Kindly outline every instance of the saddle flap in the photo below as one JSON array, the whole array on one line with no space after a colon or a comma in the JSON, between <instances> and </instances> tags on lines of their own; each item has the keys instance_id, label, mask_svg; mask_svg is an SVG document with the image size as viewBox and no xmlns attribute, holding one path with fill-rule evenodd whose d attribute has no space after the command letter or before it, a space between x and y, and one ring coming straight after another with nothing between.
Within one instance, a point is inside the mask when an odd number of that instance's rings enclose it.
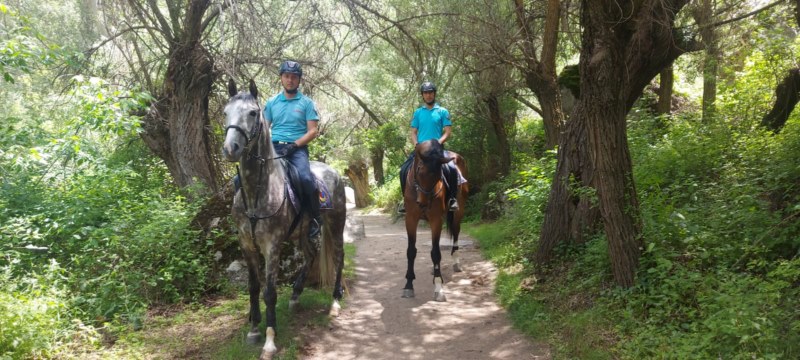
<instances>
[{"instance_id":1,"label":"saddle flap","mask_svg":"<svg viewBox=\"0 0 800 360\"><path fill-rule=\"evenodd\" d=\"M289 198L295 209L300 209L302 202L302 195L300 177L297 169L288 161L282 158L286 170L287 186L287 191L289 194ZM320 209L323 210L333 209L333 200L326 183L312 172L319 195Z\"/></svg>"}]
</instances>

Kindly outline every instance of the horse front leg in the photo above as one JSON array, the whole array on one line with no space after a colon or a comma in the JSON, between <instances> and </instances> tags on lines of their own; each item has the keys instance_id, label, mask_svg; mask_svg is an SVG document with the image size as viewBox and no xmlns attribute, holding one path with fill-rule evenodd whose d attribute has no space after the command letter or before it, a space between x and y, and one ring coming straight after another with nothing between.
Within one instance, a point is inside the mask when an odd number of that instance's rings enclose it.
<instances>
[{"instance_id":1,"label":"horse front leg","mask_svg":"<svg viewBox=\"0 0 800 360\"><path fill-rule=\"evenodd\" d=\"M411 214L407 214L405 220L408 240L407 251L407 271L405 276L406 280L406 284L404 288L402 298L414 298L413 280L415 279L414 267L414 263L417 251L415 246L416 242L416 235L418 223L419 220L414 218Z\"/></svg>"},{"instance_id":2,"label":"horse front leg","mask_svg":"<svg viewBox=\"0 0 800 360\"><path fill-rule=\"evenodd\" d=\"M277 320L276 316L277 290L276 279L279 269L279 263L280 253L279 244L276 244L269 240L264 254L266 261L265 271L266 277L266 286L264 290L264 301L266 305L266 338L259 360L271 359L273 355L278 351L275 342Z\"/></svg>"},{"instance_id":3,"label":"horse front leg","mask_svg":"<svg viewBox=\"0 0 800 360\"><path fill-rule=\"evenodd\" d=\"M240 245L243 257L246 263L248 272L248 279L249 301L250 308L249 315L250 328L246 340L248 344L255 344L261 341L261 336L258 327L262 319L260 308L260 291L263 278L260 274L260 255L254 243L249 229L244 229L240 228Z\"/></svg>"},{"instance_id":4,"label":"horse front leg","mask_svg":"<svg viewBox=\"0 0 800 360\"><path fill-rule=\"evenodd\" d=\"M260 333L258 327L261 321L260 302L259 296L260 298L261 281L259 278L259 264L257 259L253 262L248 260L248 284L250 308L249 316L250 328L246 339L248 344L257 344L261 339ZM245 256L246 260L250 256Z\"/></svg>"},{"instance_id":5,"label":"horse front leg","mask_svg":"<svg viewBox=\"0 0 800 360\"><path fill-rule=\"evenodd\" d=\"M440 266L441 259L442 257L439 245L442 228L442 224L441 217L437 217L438 219L430 222L432 237L432 244L431 257L433 264L434 301L441 302L447 301L443 289L443 279Z\"/></svg>"}]
</instances>

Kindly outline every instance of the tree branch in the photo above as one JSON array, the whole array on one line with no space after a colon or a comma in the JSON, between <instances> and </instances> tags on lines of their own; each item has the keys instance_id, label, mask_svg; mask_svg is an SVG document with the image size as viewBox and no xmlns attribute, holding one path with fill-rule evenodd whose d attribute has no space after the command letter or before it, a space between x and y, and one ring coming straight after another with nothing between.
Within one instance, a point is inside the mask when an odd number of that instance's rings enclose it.
<instances>
[{"instance_id":1,"label":"tree branch","mask_svg":"<svg viewBox=\"0 0 800 360\"><path fill-rule=\"evenodd\" d=\"M757 14L768 9L778 5L786 1L787 0L778 0L774 2L761 8L740 16L714 23L709 26L713 27L717 27L749 17Z\"/></svg>"}]
</instances>

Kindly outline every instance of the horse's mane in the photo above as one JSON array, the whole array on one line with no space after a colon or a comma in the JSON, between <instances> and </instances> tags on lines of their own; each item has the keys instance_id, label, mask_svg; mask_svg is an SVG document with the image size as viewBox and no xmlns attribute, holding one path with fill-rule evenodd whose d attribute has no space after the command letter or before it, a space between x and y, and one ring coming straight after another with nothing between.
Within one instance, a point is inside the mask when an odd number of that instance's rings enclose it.
<instances>
[{"instance_id":1,"label":"horse's mane","mask_svg":"<svg viewBox=\"0 0 800 360\"><path fill-rule=\"evenodd\" d=\"M425 164L428 169L437 169L440 164L440 159L444 158L444 150L443 145L435 139L431 139L422 143L429 143L428 147L421 147L419 153L422 160Z\"/></svg>"}]
</instances>

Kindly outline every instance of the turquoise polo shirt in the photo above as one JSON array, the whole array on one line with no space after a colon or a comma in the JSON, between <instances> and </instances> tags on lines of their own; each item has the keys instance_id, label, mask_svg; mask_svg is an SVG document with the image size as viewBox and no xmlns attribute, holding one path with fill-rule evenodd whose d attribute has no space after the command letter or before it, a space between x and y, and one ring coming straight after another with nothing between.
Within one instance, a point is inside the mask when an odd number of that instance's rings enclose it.
<instances>
[{"instance_id":1,"label":"turquoise polo shirt","mask_svg":"<svg viewBox=\"0 0 800 360\"><path fill-rule=\"evenodd\" d=\"M265 119L271 123L272 141L278 141L293 142L307 133L307 121L318 121L319 117L313 100L305 96L299 91L293 99L287 99L282 91L266 102L263 112Z\"/></svg>"},{"instance_id":2,"label":"turquoise polo shirt","mask_svg":"<svg viewBox=\"0 0 800 360\"><path fill-rule=\"evenodd\" d=\"M418 143L432 139L439 139L443 132L444 127L452 125L450 118L450 114L448 110L435 103L433 107L429 109L424 105L415 110L411 123L411 127L418 129L417 139Z\"/></svg>"}]
</instances>

